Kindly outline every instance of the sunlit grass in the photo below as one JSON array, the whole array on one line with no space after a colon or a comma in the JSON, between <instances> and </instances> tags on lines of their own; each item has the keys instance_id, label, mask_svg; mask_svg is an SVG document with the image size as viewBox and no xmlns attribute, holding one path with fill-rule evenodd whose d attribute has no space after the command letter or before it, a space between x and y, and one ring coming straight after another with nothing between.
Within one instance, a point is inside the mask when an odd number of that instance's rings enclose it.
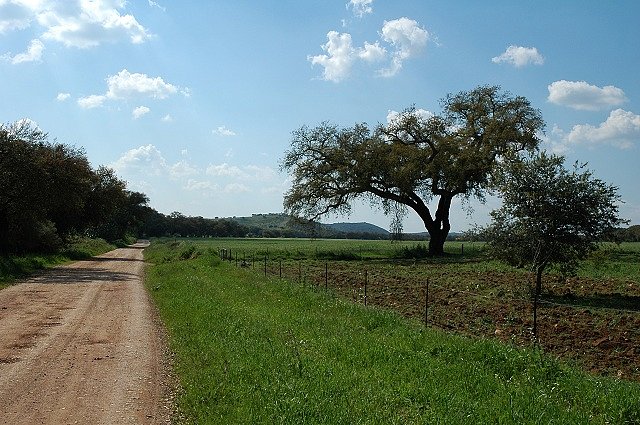
<instances>
[{"instance_id":1,"label":"sunlit grass","mask_svg":"<svg viewBox=\"0 0 640 425\"><path fill-rule=\"evenodd\" d=\"M339 424L378 423L383 424L446 423L638 423L640 419L640 388L638 384L588 376L535 351L521 349L491 341L467 339L424 328L417 322L408 321L391 312L377 310L350 303L326 293L277 279L267 279L219 260L215 244L192 245L178 241L154 244L144 252L149 263L146 282L166 323L175 357L175 369L182 387L177 400L180 411L189 423L297 423Z\"/></svg>"}]
</instances>

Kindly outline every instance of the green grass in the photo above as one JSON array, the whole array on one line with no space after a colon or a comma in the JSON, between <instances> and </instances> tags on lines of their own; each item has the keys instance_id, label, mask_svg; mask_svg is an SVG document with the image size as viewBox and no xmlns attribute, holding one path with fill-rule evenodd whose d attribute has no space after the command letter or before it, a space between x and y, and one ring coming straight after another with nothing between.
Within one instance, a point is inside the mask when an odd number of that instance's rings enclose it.
<instances>
[{"instance_id":1,"label":"green grass","mask_svg":"<svg viewBox=\"0 0 640 425\"><path fill-rule=\"evenodd\" d=\"M193 244L178 241L152 244L144 253L149 265L146 282L167 326L181 388L177 401L180 413L186 423L284 423L351 424L472 423L525 424L640 423L640 386L633 383L589 376L556 361L538 352L484 340L474 340L425 329L390 312L363 307L310 288L274 279L267 279L219 260L215 244Z\"/></svg>"},{"instance_id":2,"label":"green grass","mask_svg":"<svg viewBox=\"0 0 640 425\"><path fill-rule=\"evenodd\" d=\"M428 241L402 241L392 242L388 240L373 240L326 239L248 238L200 238L186 238L169 239L174 242L187 241L206 244L217 250L225 249L231 252L232 257L257 259L267 256L271 259L316 259L339 260L398 258L414 259L423 257L428 246ZM445 252L455 257L474 258L480 256L482 252L483 242L460 242L452 241L445 244Z\"/></svg>"},{"instance_id":3,"label":"green grass","mask_svg":"<svg viewBox=\"0 0 640 425\"><path fill-rule=\"evenodd\" d=\"M59 253L47 254L30 254L19 256L0 257L0 289L7 286L16 279L23 278L37 271L59 264L71 261L86 259L114 249L114 246L101 239L78 238Z\"/></svg>"}]
</instances>

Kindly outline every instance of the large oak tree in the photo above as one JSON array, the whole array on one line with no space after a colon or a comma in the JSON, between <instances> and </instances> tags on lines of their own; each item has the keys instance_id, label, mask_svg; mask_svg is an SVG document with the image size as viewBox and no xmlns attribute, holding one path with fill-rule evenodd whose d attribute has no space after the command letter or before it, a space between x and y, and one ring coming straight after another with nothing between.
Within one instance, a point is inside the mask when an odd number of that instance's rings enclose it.
<instances>
[{"instance_id":1,"label":"large oak tree","mask_svg":"<svg viewBox=\"0 0 640 425\"><path fill-rule=\"evenodd\" d=\"M432 255L443 254L444 243L451 227L449 219L452 200L457 196L482 199L492 187L495 174L502 163L522 152L536 149L540 141L538 136L545 125L540 114L525 97L515 96L494 86L482 86L473 90L447 96L441 101L442 113L429 116L418 114L414 108L409 108L388 123L371 129L364 123L345 129L326 122L314 128L304 126L293 132L291 145L282 162L282 168L291 172L293 185L284 198L284 208L290 214L310 219L317 219L329 213L349 213L353 200L365 198L382 207L385 213L394 213L401 217L406 208L412 209L422 220L430 236L429 250ZM434 199L437 203L434 211L428 204Z\"/></svg>"}]
</instances>

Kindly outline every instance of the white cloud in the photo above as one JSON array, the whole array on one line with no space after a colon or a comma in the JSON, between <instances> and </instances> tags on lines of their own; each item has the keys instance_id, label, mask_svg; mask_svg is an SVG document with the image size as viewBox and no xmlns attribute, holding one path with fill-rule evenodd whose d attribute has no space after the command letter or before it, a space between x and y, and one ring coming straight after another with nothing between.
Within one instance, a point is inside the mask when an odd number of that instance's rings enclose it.
<instances>
[{"instance_id":1,"label":"white cloud","mask_svg":"<svg viewBox=\"0 0 640 425\"><path fill-rule=\"evenodd\" d=\"M32 12L26 6L14 1L0 1L0 34L15 30L20 30L29 27L32 16Z\"/></svg>"},{"instance_id":2,"label":"white cloud","mask_svg":"<svg viewBox=\"0 0 640 425\"><path fill-rule=\"evenodd\" d=\"M130 172L142 172L146 174L161 175L167 168L166 161L159 150L153 144L150 144L126 151L119 159L109 166L119 173Z\"/></svg>"},{"instance_id":3,"label":"white cloud","mask_svg":"<svg viewBox=\"0 0 640 425\"><path fill-rule=\"evenodd\" d=\"M398 19L384 22L382 30L382 39L392 45L395 49L392 55L392 61L390 67L378 70L378 75L385 77L390 77L394 76L402 69L404 61L420 53L425 47L430 38L429 33L424 29L419 27L416 21L405 17Z\"/></svg>"},{"instance_id":4,"label":"white cloud","mask_svg":"<svg viewBox=\"0 0 640 425\"><path fill-rule=\"evenodd\" d=\"M251 191L249 187L240 183L230 183L225 186L223 190L224 193L232 194L237 193L244 193L249 192Z\"/></svg>"},{"instance_id":5,"label":"white cloud","mask_svg":"<svg viewBox=\"0 0 640 425\"><path fill-rule=\"evenodd\" d=\"M160 77L150 77L145 74L139 73L130 73L128 70L124 69L114 75L110 75L107 79L107 92L103 95L91 95L78 99L78 104L82 107L86 109L102 106L106 100L114 100L133 99L143 97L157 99L164 99L178 92L178 87L166 82ZM138 113L145 113L150 111L138 110ZM140 115L136 117L134 111L134 117L138 118Z\"/></svg>"},{"instance_id":6,"label":"white cloud","mask_svg":"<svg viewBox=\"0 0 640 425\"><path fill-rule=\"evenodd\" d=\"M403 59L416 55L424 49L429 39L429 33L424 29L419 27L416 21L405 17L398 19L384 22L382 30L382 39L396 47L396 53Z\"/></svg>"},{"instance_id":7,"label":"white cloud","mask_svg":"<svg viewBox=\"0 0 640 425\"><path fill-rule=\"evenodd\" d=\"M171 166L169 172L172 177L177 178L198 174L199 172L197 168L191 165L185 160L181 160Z\"/></svg>"},{"instance_id":8,"label":"white cloud","mask_svg":"<svg viewBox=\"0 0 640 425\"><path fill-rule=\"evenodd\" d=\"M89 48L97 46L105 42L116 42L127 40L135 44L142 43L151 37L149 31L130 14L121 14L120 10L125 9L127 1L121 0L108 0L92 1L82 0L76 3L66 2L35 2L32 10L35 14L37 21L45 30L43 38L59 42L68 47Z\"/></svg>"},{"instance_id":9,"label":"white cloud","mask_svg":"<svg viewBox=\"0 0 640 425\"><path fill-rule=\"evenodd\" d=\"M133 117L134 119L138 119L143 116L150 112L150 108L149 108L145 106L137 106L132 112Z\"/></svg>"},{"instance_id":10,"label":"white cloud","mask_svg":"<svg viewBox=\"0 0 640 425\"><path fill-rule=\"evenodd\" d=\"M69 99L71 95L69 94L71 93L58 93L58 94L56 98L57 101L63 102Z\"/></svg>"},{"instance_id":11,"label":"white cloud","mask_svg":"<svg viewBox=\"0 0 640 425\"><path fill-rule=\"evenodd\" d=\"M160 77L153 78L141 73L130 73L126 68L114 75L107 77L108 90L106 96L112 99L125 99L140 95L159 99L163 99L177 92L178 88L171 84L167 83Z\"/></svg>"},{"instance_id":12,"label":"white cloud","mask_svg":"<svg viewBox=\"0 0 640 425\"><path fill-rule=\"evenodd\" d=\"M246 175L240 168L236 166L232 166L226 163L222 163L224 164L214 165L212 164L207 167L206 172L207 175L217 176L242 177Z\"/></svg>"},{"instance_id":13,"label":"white cloud","mask_svg":"<svg viewBox=\"0 0 640 425\"><path fill-rule=\"evenodd\" d=\"M640 141L640 116L631 112L620 109L612 110L607 120L597 127L587 124L575 125L566 137L566 141L571 144L604 145L610 145L622 149L627 149L632 147Z\"/></svg>"},{"instance_id":14,"label":"white cloud","mask_svg":"<svg viewBox=\"0 0 640 425\"><path fill-rule=\"evenodd\" d=\"M331 31L327 33L327 43L321 46L322 50L328 53L314 56L309 56L308 60L314 65L318 64L324 67L323 79L328 81L339 82L345 79L349 74L353 65L355 57L355 51L352 45L351 35L347 33L339 33L335 31Z\"/></svg>"},{"instance_id":15,"label":"white cloud","mask_svg":"<svg viewBox=\"0 0 640 425\"><path fill-rule=\"evenodd\" d=\"M245 167L245 171L248 177L255 179L257 181L265 181L270 180L276 176L275 171L271 167L265 166L249 165Z\"/></svg>"},{"instance_id":16,"label":"white cloud","mask_svg":"<svg viewBox=\"0 0 640 425\"><path fill-rule=\"evenodd\" d=\"M84 97L78 99L77 102L80 107L86 109L90 109L102 106L107 98L103 95L92 95Z\"/></svg>"},{"instance_id":17,"label":"white cloud","mask_svg":"<svg viewBox=\"0 0 640 425\"><path fill-rule=\"evenodd\" d=\"M166 114L161 120L161 121L166 122L171 122L173 121L173 117L169 114Z\"/></svg>"},{"instance_id":18,"label":"white cloud","mask_svg":"<svg viewBox=\"0 0 640 425\"><path fill-rule=\"evenodd\" d=\"M380 46L378 42L372 44L365 41L364 47L358 50L358 57L363 60L367 62L375 62L380 61L385 59L387 53L385 48Z\"/></svg>"},{"instance_id":19,"label":"white cloud","mask_svg":"<svg viewBox=\"0 0 640 425\"><path fill-rule=\"evenodd\" d=\"M346 6L347 9L351 8L354 15L358 17L362 17L367 14L372 14L373 10L372 6L373 0L350 0Z\"/></svg>"},{"instance_id":20,"label":"white cloud","mask_svg":"<svg viewBox=\"0 0 640 425\"><path fill-rule=\"evenodd\" d=\"M166 7L162 6L156 2L152 0L148 0L148 3L150 7L154 7L159 9L160 10L164 12L166 12Z\"/></svg>"},{"instance_id":21,"label":"white cloud","mask_svg":"<svg viewBox=\"0 0 640 425\"><path fill-rule=\"evenodd\" d=\"M431 112L421 108L417 108L413 114L422 119L427 120L435 115ZM389 110L386 119L389 124L398 119L404 112L398 112L394 110Z\"/></svg>"},{"instance_id":22,"label":"white cloud","mask_svg":"<svg viewBox=\"0 0 640 425\"><path fill-rule=\"evenodd\" d=\"M43 43L38 39L35 39L30 42L26 52L20 53L12 57L8 54L3 55L2 58L14 64L18 64L28 62L37 62L41 61L43 51L45 47Z\"/></svg>"},{"instance_id":23,"label":"white cloud","mask_svg":"<svg viewBox=\"0 0 640 425\"><path fill-rule=\"evenodd\" d=\"M606 86L601 88L595 85L591 85L584 81L571 81L562 80L551 83L548 87L549 94L548 101L556 104L570 107L574 109L583 110L595 110L606 109L621 105L627 100L622 89L612 86Z\"/></svg>"},{"instance_id":24,"label":"white cloud","mask_svg":"<svg viewBox=\"0 0 640 425\"><path fill-rule=\"evenodd\" d=\"M389 56L388 49L380 45L380 40L374 43L364 42L364 46L360 48L354 48L351 34L334 31L328 31L327 36L328 42L321 46L325 54L306 57L314 65L319 65L324 68L322 79L329 81L338 82L345 80L350 74L355 63L359 60L370 63L386 60ZM388 67L377 71L378 76L389 77L396 75L403 65L404 61L421 53L430 39L430 35L425 29L421 28L415 20L404 17L390 21L385 21L380 34L382 41L390 45L391 53L391 61Z\"/></svg>"},{"instance_id":25,"label":"white cloud","mask_svg":"<svg viewBox=\"0 0 640 425\"><path fill-rule=\"evenodd\" d=\"M492 58L492 62L496 63L500 63L504 62L512 65L518 68L531 64L538 65L542 65L544 62L544 58L535 47L526 47L511 45L501 55Z\"/></svg>"},{"instance_id":26,"label":"white cloud","mask_svg":"<svg viewBox=\"0 0 640 425\"><path fill-rule=\"evenodd\" d=\"M236 136L235 132L229 129L224 126L220 126L216 129L212 131L215 134L225 137L231 137Z\"/></svg>"},{"instance_id":27,"label":"white cloud","mask_svg":"<svg viewBox=\"0 0 640 425\"><path fill-rule=\"evenodd\" d=\"M218 186L210 181L200 181L192 179L189 179L183 189L190 191L218 191Z\"/></svg>"}]
</instances>

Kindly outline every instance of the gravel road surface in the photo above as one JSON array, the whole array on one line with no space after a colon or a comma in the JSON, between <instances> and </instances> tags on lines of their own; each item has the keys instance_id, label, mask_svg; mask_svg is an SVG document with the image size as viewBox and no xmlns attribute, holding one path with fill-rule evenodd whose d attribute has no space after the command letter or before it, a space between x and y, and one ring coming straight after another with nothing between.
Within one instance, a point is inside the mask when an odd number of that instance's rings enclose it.
<instances>
[{"instance_id":1,"label":"gravel road surface","mask_svg":"<svg viewBox=\"0 0 640 425\"><path fill-rule=\"evenodd\" d=\"M160 323L142 282L144 265L142 251L145 245L141 243L128 248L118 249L87 261L82 261L56 268L0 291L0 424L163 424L168 423L171 411L168 399L170 388L165 345Z\"/></svg>"}]
</instances>

